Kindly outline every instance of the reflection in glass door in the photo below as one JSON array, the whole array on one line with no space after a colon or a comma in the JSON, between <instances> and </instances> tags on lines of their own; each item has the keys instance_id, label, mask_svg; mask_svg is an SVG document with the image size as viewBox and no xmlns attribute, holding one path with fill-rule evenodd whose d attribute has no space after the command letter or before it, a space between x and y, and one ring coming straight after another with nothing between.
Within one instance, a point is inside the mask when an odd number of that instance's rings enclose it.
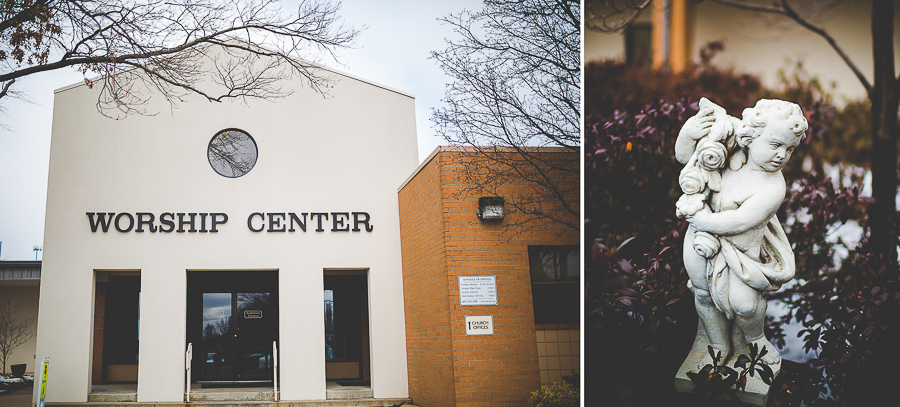
<instances>
[{"instance_id":1,"label":"reflection in glass door","mask_svg":"<svg viewBox=\"0 0 900 407\"><path fill-rule=\"evenodd\" d=\"M269 293L203 293L203 314L202 353L204 360L200 379L207 381L246 381L271 380L272 363L271 341L274 336Z\"/></svg>"},{"instance_id":2,"label":"reflection in glass door","mask_svg":"<svg viewBox=\"0 0 900 407\"><path fill-rule=\"evenodd\" d=\"M272 380L272 344L271 340L274 336L272 329L272 317L269 293L236 293L236 318L237 322L234 337L234 344L238 358L238 363L235 380Z\"/></svg>"},{"instance_id":3,"label":"reflection in glass door","mask_svg":"<svg viewBox=\"0 0 900 407\"><path fill-rule=\"evenodd\" d=\"M232 374L232 336L231 324L232 308L232 293L203 293L203 314L202 353L204 359L201 380L231 380Z\"/></svg>"},{"instance_id":4,"label":"reflection in glass door","mask_svg":"<svg viewBox=\"0 0 900 407\"><path fill-rule=\"evenodd\" d=\"M335 349L334 323L333 296L333 290L324 290L325 321L325 348L326 360L330 360L335 358L334 348Z\"/></svg>"}]
</instances>

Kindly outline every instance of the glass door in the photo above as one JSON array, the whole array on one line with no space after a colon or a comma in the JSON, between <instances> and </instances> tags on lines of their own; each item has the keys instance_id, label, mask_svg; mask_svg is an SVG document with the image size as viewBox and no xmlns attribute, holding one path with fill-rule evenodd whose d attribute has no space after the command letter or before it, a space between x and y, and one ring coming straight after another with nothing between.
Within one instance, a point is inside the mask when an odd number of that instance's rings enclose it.
<instances>
[{"instance_id":1,"label":"glass door","mask_svg":"<svg viewBox=\"0 0 900 407\"><path fill-rule=\"evenodd\" d=\"M272 317L269 293L236 293L236 314L235 347L239 362L236 371L236 380L252 381L259 380L271 380L273 363L272 356L272 340L274 336L272 326Z\"/></svg>"},{"instance_id":2,"label":"glass door","mask_svg":"<svg viewBox=\"0 0 900 407\"><path fill-rule=\"evenodd\" d=\"M255 382L272 382L274 364L271 345L278 337L278 288L277 271L197 271L188 273L187 324L187 343L192 343L194 351L192 380L211 386L226 385L245 385Z\"/></svg>"},{"instance_id":3,"label":"glass door","mask_svg":"<svg viewBox=\"0 0 900 407\"><path fill-rule=\"evenodd\" d=\"M233 350L232 313L233 304L231 293L202 293L203 321L201 354L203 359L200 379L214 381L232 380L233 364Z\"/></svg>"}]
</instances>

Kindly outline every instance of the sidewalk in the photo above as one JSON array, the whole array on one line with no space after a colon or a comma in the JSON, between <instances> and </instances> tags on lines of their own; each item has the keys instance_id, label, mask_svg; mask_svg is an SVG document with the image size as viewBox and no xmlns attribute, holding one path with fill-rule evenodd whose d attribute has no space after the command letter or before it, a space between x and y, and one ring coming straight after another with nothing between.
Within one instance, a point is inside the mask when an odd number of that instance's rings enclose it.
<instances>
[{"instance_id":1,"label":"sidewalk","mask_svg":"<svg viewBox=\"0 0 900 407\"><path fill-rule=\"evenodd\" d=\"M29 386L15 391L9 394L0 397L0 406L5 407L31 407L32 405L33 386Z\"/></svg>"}]
</instances>

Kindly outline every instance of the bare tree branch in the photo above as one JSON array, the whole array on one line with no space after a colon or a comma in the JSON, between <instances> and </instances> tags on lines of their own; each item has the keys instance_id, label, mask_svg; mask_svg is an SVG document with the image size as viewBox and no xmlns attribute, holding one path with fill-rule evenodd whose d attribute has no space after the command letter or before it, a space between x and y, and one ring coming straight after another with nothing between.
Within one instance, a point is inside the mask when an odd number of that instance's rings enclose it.
<instances>
[{"instance_id":1,"label":"bare tree branch","mask_svg":"<svg viewBox=\"0 0 900 407\"><path fill-rule=\"evenodd\" d=\"M12 79L7 82L3 85L3 88L1 92L0 90L0 98L1 98L7 95L11 86L14 84L15 80L16 79Z\"/></svg>"},{"instance_id":2,"label":"bare tree branch","mask_svg":"<svg viewBox=\"0 0 900 407\"><path fill-rule=\"evenodd\" d=\"M35 330L29 329L35 318L20 319L16 314L20 306L21 301L16 297L8 297L0 306L0 374L4 374L8 360L14 350L23 344L35 337Z\"/></svg>"},{"instance_id":3,"label":"bare tree branch","mask_svg":"<svg viewBox=\"0 0 900 407\"><path fill-rule=\"evenodd\" d=\"M579 170L571 158L580 148L581 79L579 2L572 0L487 0L482 11L461 13L444 17L441 21L453 27L457 37L447 40L447 49L430 54L454 81L445 88L444 107L433 110L432 117L437 133L452 145L465 146L472 152L463 164L457 176L470 186L463 192L503 196L507 206L515 209L522 223L563 225L567 228L579 229L579 191L564 181L578 176ZM509 184L526 181L528 193L512 193ZM557 147L559 151L549 155L542 147Z\"/></svg>"},{"instance_id":4,"label":"bare tree branch","mask_svg":"<svg viewBox=\"0 0 900 407\"><path fill-rule=\"evenodd\" d=\"M276 0L20 0L0 3L0 82L73 66L83 72L87 84L100 83L103 93L98 101L98 108L117 117L121 114L151 114L143 110L154 91L162 95L174 109L189 94L199 95L209 101L218 102L228 99L279 98L291 94L280 86L280 80L297 75L317 92L323 93L332 77L322 73L316 61L324 56L334 59L336 49L350 46L360 30L338 23L340 4L324 0L303 0L292 15L285 14ZM208 45L217 45L236 58L241 64L217 59L217 50ZM87 79L89 75L98 75L97 79Z\"/></svg>"},{"instance_id":5,"label":"bare tree branch","mask_svg":"<svg viewBox=\"0 0 900 407\"><path fill-rule=\"evenodd\" d=\"M585 22L586 28L599 32L606 33L618 33L634 23L645 9L651 5L652 0L644 0L640 1L630 0L604 0L601 4L603 8L597 12L600 14L595 14L593 4L588 5L589 11L588 18ZM610 22L610 18L617 21Z\"/></svg>"},{"instance_id":6,"label":"bare tree branch","mask_svg":"<svg viewBox=\"0 0 900 407\"><path fill-rule=\"evenodd\" d=\"M808 20L802 17L788 4L787 0L780 0L780 3L772 6L765 6L734 0L712 0L712 1L723 5L748 11L758 12L782 15L791 19L803 27L822 37L833 48L862 84L868 94L872 93L872 87L870 83L862 72L837 43L835 39L823 28L814 24Z\"/></svg>"}]
</instances>

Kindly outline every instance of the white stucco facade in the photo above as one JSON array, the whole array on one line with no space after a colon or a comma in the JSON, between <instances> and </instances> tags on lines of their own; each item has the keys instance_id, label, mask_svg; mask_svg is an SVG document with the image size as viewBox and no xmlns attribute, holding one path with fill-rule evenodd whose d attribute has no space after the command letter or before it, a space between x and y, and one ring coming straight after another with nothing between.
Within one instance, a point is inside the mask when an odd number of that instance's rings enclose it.
<instances>
[{"instance_id":1,"label":"white stucco facade","mask_svg":"<svg viewBox=\"0 0 900 407\"><path fill-rule=\"evenodd\" d=\"M98 272L132 271L140 274L140 331L137 396L139 402L182 401L184 394L188 272L208 270L276 270L278 277L280 381L281 400L326 399L323 305L323 275L332 270L349 270L367 275L371 388L375 398L408 397L397 188L418 165L413 96L335 72L334 83L325 96L294 82L296 93L282 100L212 103L192 95L172 110L162 97L155 97L147 109L157 115L132 115L118 121L102 116L96 108L98 89L80 85L57 90L54 107L36 360L50 356L46 401L85 402L91 390L94 293ZM225 213L229 219L214 232L155 232L117 231L114 223L107 231L92 231L88 213L154 213L159 228L161 214L197 213L195 228L199 230L200 213ZM258 148L258 161L249 173L236 179L219 176L207 160L207 148L215 133L228 128L241 129L253 137ZM320 232L312 216L305 231L269 231L268 213L329 213ZM343 230L346 224L333 225L334 213L366 212L372 230ZM248 225L248 218L253 212L263 214ZM339 216L352 226L353 215ZM121 229L127 229L127 217L121 219Z\"/></svg>"}]
</instances>

